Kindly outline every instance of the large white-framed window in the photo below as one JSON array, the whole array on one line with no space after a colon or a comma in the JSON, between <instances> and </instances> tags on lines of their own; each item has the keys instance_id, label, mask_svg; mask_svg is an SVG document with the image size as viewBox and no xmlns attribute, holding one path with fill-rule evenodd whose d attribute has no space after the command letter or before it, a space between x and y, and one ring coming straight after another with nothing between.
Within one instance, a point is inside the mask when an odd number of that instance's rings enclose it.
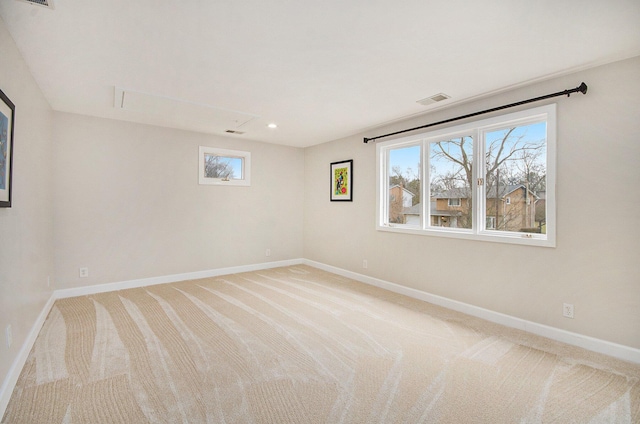
<instances>
[{"instance_id":1,"label":"large white-framed window","mask_svg":"<svg viewBox=\"0 0 640 424\"><path fill-rule=\"evenodd\" d=\"M204 146L199 146L199 184L214 185L250 186L251 152L216 148Z\"/></svg>"},{"instance_id":2,"label":"large white-framed window","mask_svg":"<svg viewBox=\"0 0 640 424\"><path fill-rule=\"evenodd\" d=\"M555 104L539 107L388 141L377 143L377 230L551 247L555 247L556 109ZM412 205L408 207L397 200L399 193L412 198Z\"/></svg>"}]
</instances>

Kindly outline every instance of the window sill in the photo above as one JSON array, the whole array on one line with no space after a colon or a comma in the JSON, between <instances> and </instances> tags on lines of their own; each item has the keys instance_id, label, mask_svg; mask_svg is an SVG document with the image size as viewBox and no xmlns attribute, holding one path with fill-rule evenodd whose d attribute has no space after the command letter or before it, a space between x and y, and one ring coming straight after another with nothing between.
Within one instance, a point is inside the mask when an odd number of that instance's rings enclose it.
<instances>
[{"instance_id":1,"label":"window sill","mask_svg":"<svg viewBox=\"0 0 640 424\"><path fill-rule=\"evenodd\" d=\"M463 239L468 240L512 244L516 244L530 246L556 248L555 240L551 240L549 236L529 233L513 233L489 231L484 231L478 234L474 233L470 230L460 229L422 229L416 226L411 226L399 224L393 224L389 225L378 225L376 229L379 231L426 236Z\"/></svg>"}]
</instances>

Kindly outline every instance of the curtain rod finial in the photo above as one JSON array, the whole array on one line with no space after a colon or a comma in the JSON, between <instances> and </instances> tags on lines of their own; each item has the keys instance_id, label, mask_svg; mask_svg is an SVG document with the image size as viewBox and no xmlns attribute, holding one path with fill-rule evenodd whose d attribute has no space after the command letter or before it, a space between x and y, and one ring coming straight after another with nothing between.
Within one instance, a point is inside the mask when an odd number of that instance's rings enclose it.
<instances>
[{"instance_id":1,"label":"curtain rod finial","mask_svg":"<svg viewBox=\"0 0 640 424\"><path fill-rule=\"evenodd\" d=\"M365 144L368 144L368 141L371 139L364 137L364 140L363 140Z\"/></svg>"},{"instance_id":2,"label":"curtain rod finial","mask_svg":"<svg viewBox=\"0 0 640 424\"><path fill-rule=\"evenodd\" d=\"M578 88L578 89L582 94L586 94L587 92L588 87L583 81Z\"/></svg>"}]
</instances>

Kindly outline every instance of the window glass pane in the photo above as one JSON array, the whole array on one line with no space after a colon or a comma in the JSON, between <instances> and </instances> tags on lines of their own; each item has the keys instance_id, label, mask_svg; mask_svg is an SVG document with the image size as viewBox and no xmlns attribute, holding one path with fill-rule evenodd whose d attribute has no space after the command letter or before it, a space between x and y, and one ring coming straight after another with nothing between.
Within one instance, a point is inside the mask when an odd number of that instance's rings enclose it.
<instances>
[{"instance_id":1,"label":"window glass pane","mask_svg":"<svg viewBox=\"0 0 640 424\"><path fill-rule=\"evenodd\" d=\"M485 133L486 187L486 215L493 218L491 227L487 218L486 229L511 232L540 233L546 234L546 207L545 202L547 169L546 164L546 122L540 122L521 126L509 127Z\"/></svg>"},{"instance_id":2,"label":"window glass pane","mask_svg":"<svg viewBox=\"0 0 640 424\"><path fill-rule=\"evenodd\" d=\"M243 179L243 159L239 157L229 157L212 154L205 154L204 159L205 162L204 175L207 178L234 179Z\"/></svg>"},{"instance_id":3,"label":"window glass pane","mask_svg":"<svg viewBox=\"0 0 640 424\"><path fill-rule=\"evenodd\" d=\"M419 145L399 148L389 150L388 183L389 196L387 216L389 224L405 224L415 226L421 226L421 212L420 200L421 186L420 175L421 149Z\"/></svg>"},{"instance_id":4,"label":"window glass pane","mask_svg":"<svg viewBox=\"0 0 640 424\"><path fill-rule=\"evenodd\" d=\"M473 154L473 138L468 135L447 140L430 143L430 150L429 154L430 162L430 215L429 226L472 229L472 190L473 174L472 170Z\"/></svg>"}]
</instances>

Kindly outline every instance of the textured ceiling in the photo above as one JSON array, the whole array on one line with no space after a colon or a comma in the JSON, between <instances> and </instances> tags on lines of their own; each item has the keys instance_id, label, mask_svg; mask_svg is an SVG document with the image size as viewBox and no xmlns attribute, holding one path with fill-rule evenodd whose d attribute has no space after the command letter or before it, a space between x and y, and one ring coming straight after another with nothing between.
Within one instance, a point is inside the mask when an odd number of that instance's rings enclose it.
<instances>
[{"instance_id":1,"label":"textured ceiling","mask_svg":"<svg viewBox=\"0 0 640 424\"><path fill-rule=\"evenodd\" d=\"M53 110L222 134L229 129L244 132L236 137L295 146L307 146L341 138L384 123L510 87L574 70L640 55L640 0L443 1L435 0L294 0L108 0L54 0L54 10L14 0L0 0L0 14ZM131 92L146 100L147 109L127 108L117 94ZM426 107L415 102L441 92L452 98ZM275 130L266 127L272 121L279 125Z\"/></svg>"}]
</instances>

